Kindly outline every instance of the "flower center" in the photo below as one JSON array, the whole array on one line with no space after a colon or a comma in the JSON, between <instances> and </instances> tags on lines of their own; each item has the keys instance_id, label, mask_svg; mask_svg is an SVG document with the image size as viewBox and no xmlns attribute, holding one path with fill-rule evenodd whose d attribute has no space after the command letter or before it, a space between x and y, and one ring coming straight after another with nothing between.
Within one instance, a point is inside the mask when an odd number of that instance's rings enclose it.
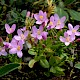
<instances>
[{"instance_id":1,"label":"flower center","mask_svg":"<svg viewBox=\"0 0 80 80\"><path fill-rule=\"evenodd\" d=\"M57 25L60 25L61 24L60 20L58 20Z\"/></svg>"},{"instance_id":2,"label":"flower center","mask_svg":"<svg viewBox=\"0 0 80 80\"><path fill-rule=\"evenodd\" d=\"M1 46L0 48L0 52L2 50Z\"/></svg>"},{"instance_id":3,"label":"flower center","mask_svg":"<svg viewBox=\"0 0 80 80\"><path fill-rule=\"evenodd\" d=\"M37 34L40 35L41 33L40 29L39 31L38 29Z\"/></svg>"},{"instance_id":4,"label":"flower center","mask_svg":"<svg viewBox=\"0 0 80 80\"><path fill-rule=\"evenodd\" d=\"M66 37L66 41L69 42L70 41L70 37Z\"/></svg>"},{"instance_id":5,"label":"flower center","mask_svg":"<svg viewBox=\"0 0 80 80\"><path fill-rule=\"evenodd\" d=\"M73 29L72 32L75 33L77 31Z\"/></svg>"},{"instance_id":6,"label":"flower center","mask_svg":"<svg viewBox=\"0 0 80 80\"><path fill-rule=\"evenodd\" d=\"M20 50L20 46L19 47L18 45L17 50Z\"/></svg>"},{"instance_id":7,"label":"flower center","mask_svg":"<svg viewBox=\"0 0 80 80\"><path fill-rule=\"evenodd\" d=\"M10 28L10 32L12 29L13 28Z\"/></svg>"},{"instance_id":8,"label":"flower center","mask_svg":"<svg viewBox=\"0 0 80 80\"><path fill-rule=\"evenodd\" d=\"M24 35L22 33L21 35L21 39L25 39Z\"/></svg>"},{"instance_id":9,"label":"flower center","mask_svg":"<svg viewBox=\"0 0 80 80\"><path fill-rule=\"evenodd\" d=\"M50 21L50 25L53 25L53 23L54 22Z\"/></svg>"},{"instance_id":10,"label":"flower center","mask_svg":"<svg viewBox=\"0 0 80 80\"><path fill-rule=\"evenodd\" d=\"M40 16L41 21L43 18L43 16Z\"/></svg>"}]
</instances>

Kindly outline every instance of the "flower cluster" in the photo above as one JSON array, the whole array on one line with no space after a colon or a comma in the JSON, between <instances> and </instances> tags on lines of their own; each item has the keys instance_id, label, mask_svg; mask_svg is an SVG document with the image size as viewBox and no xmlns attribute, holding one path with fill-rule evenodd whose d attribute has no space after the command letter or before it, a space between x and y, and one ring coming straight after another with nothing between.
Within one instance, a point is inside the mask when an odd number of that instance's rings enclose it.
<instances>
[{"instance_id":1,"label":"flower cluster","mask_svg":"<svg viewBox=\"0 0 80 80\"><path fill-rule=\"evenodd\" d=\"M71 43L69 42L73 42L75 40L75 36L80 36L80 32L76 31L79 29L79 25L76 25L73 29L72 23L71 25L69 22L68 27L70 29L65 32L64 33L64 37L60 36L60 41L65 43L66 47L67 46Z\"/></svg>"},{"instance_id":2,"label":"flower cluster","mask_svg":"<svg viewBox=\"0 0 80 80\"><path fill-rule=\"evenodd\" d=\"M5 45L2 47L0 47L0 56L2 55L6 56L4 55L8 55L7 54L6 50L9 50L9 53L12 54L17 54L17 55L20 59L23 55L22 50L24 45L27 40L28 42L28 36L30 40L33 38L36 40L34 41L42 40L46 40L49 33L48 31L52 29L61 30L63 27L64 29L66 17L64 16L60 18L58 15L59 14L55 14L50 17L50 19L47 18L47 13L42 11L41 9L39 12L40 13L34 14L33 13L31 18L34 18L36 21L36 25L32 26L30 27L32 27L30 31L30 29L27 29L27 26L19 29L17 31L17 35L14 35L11 41L9 42L4 41L3 44ZM72 23L71 25L69 22L68 27L70 29L65 32L64 33L64 37L60 36L60 38L59 38L61 42L65 43L66 47L67 46L72 42L75 40L75 36L80 36L80 32L78 32L78 30L80 26L78 25L76 25L73 29ZM5 24L5 28L7 33L10 35L14 32L16 28L16 24L13 24L11 28L10 27L8 24ZM27 17L31 16L30 15L30 12L28 12L26 16ZM38 24L38 28L37 26Z\"/></svg>"}]
</instances>

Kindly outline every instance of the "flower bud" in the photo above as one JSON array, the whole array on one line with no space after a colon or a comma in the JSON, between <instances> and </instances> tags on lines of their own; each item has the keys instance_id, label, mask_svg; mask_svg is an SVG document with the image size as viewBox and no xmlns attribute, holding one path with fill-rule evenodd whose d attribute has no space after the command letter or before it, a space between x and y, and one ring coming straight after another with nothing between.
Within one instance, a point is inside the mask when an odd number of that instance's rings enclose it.
<instances>
[{"instance_id":1,"label":"flower bud","mask_svg":"<svg viewBox=\"0 0 80 80\"><path fill-rule=\"evenodd\" d=\"M33 12L31 15L31 18L33 18L34 14Z\"/></svg>"},{"instance_id":2,"label":"flower bud","mask_svg":"<svg viewBox=\"0 0 80 80\"><path fill-rule=\"evenodd\" d=\"M26 15L26 17L30 17L30 11L28 11Z\"/></svg>"}]
</instances>

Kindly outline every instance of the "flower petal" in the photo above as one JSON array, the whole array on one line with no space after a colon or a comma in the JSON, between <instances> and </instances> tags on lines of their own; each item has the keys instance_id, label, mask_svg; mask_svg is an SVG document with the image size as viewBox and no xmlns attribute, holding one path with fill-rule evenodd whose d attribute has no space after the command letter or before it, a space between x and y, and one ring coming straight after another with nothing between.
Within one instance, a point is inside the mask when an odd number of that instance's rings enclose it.
<instances>
[{"instance_id":1,"label":"flower petal","mask_svg":"<svg viewBox=\"0 0 80 80\"><path fill-rule=\"evenodd\" d=\"M13 37L17 40L21 40L21 37L16 35Z\"/></svg>"},{"instance_id":2,"label":"flower petal","mask_svg":"<svg viewBox=\"0 0 80 80\"><path fill-rule=\"evenodd\" d=\"M71 34L73 35L70 35L70 42L74 41L75 39L75 34Z\"/></svg>"},{"instance_id":3,"label":"flower petal","mask_svg":"<svg viewBox=\"0 0 80 80\"><path fill-rule=\"evenodd\" d=\"M7 52L5 51L1 54L4 56L8 55L7 54Z\"/></svg>"},{"instance_id":4,"label":"flower petal","mask_svg":"<svg viewBox=\"0 0 80 80\"><path fill-rule=\"evenodd\" d=\"M42 24L39 28L39 29L42 33L43 30L43 28Z\"/></svg>"},{"instance_id":5,"label":"flower petal","mask_svg":"<svg viewBox=\"0 0 80 80\"><path fill-rule=\"evenodd\" d=\"M34 17L37 21L39 18L38 14L34 14Z\"/></svg>"},{"instance_id":6,"label":"flower petal","mask_svg":"<svg viewBox=\"0 0 80 80\"><path fill-rule=\"evenodd\" d=\"M19 41L18 44L20 46L20 50L24 49L23 48L23 44L22 41Z\"/></svg>"},{"instance_id":7,"label":"flower petal","mask_svg":"<svg viewBox=\"0 0 80 80\"><path fill-rule=\"evenodd\" d=\"M69 36L67 32L64 32L64 37L68 37Z\"/></svg>"},{"instance_id":8,"label":"flower petal","mask_svg":"<svg viewBox=\"0 0 80 80\"><path fill-rule=\"evenodd\" d=\"M65 42L65 38L61 36L60 35L60 40L61 42Z\"/></svg>"},{"instance_id":9,"label":"flower petal","mask_svg":"<svg viewBox=\"0 0 80 80\"><path fill-rule=\"evenodd\" d=\"M36 34L31 34L32 37L36 38Z\"/></svg>"},{"instance_id":10,"label":"flower petal","mask_svg":"<svg viewBox=\"0 0 80 80\"><path fill-rule=\"evenodd\" d=\"M69 30L67 31L68 35L72 35L72 30Z\"/></svg>"},{"instance_id":11,"label":"flower petal","mask_svg":"<svg viewBox=\"0 0 80 80\"><path fill-rule=\"evenodd\" d=\"M11 28L12 28L13 32L14 32L16 28L16 24L13 24Z\"/></svg>"},{"instance_id":12,"label":"flower petal","mask_svg":"<svg viewBox=\"0 0 80 80\"><path fill-rule=\"evenodd\" d=\"M48 32L42 32L42 36L45 41L47 38Z\"/></svg>"},{"instance_id":13,"label":"flower petal","mask_svg":"<svg viewBox=\"0 0 80 80\"><path fill-rule=\"evenodd\" d=\"M65 42L65 44L67 47L70 43L71 42Z\"/></svg>"},{"instance_id":14,"label":"flower petal","mask_svg":"<svg viewBox=\"0 0 80 80\"><path fill-rule=\"evenodd\" d=\"M79 29L79 25L76 25L74 28L74 30L78 30Z\"/></svg>"},{"instance_id":15,"label":"flower petal","mask_svg":"<svg viewBox=\"0 0 80 80\"><path fill-rule=\"evenodd\" d=\"M54 14L54 18L55 20L59 20L59 18L58 14Z\"/></svg>"},{"instance_id":16,"label":"flower petal","mask_svg":"<svg viewBox=\"0 0 80 80\"><path fill-rule=\"evenodd\" d=\"M36 24L42 24L42 21L36 21Z\"/></svg>"},{"instance_id":17,"label":"flower petal","mask_svg":"<svg viewBox=\"0 0 80 80\"><path fill-rule=\"evenodd\" d=\"M37 29L36 26L33 26L32 28L32 32L33 34L37 33Z\"/></svg>"},{"instance_id":18,"label":"flower petal","mask_svg":"<svg viewBox=\"0 0 80 80\"><path fill-rule=\"evenodd\" d=\"M72 30L73 28L72 24L69 23L68 26L69 30Z\"/></svg>"},{"instance_id":19,"label":"flower petal","mask_svg":"<svg viewBox=\"0 0 80 80\"><path fill-rule=\"evenodd\" d=\"M20 59L23 55L22 51L18 51L17 54L17 55Z\"/></svg>"},{"instance_id":20,"label":"flower petal","mask_svg":"<svg viewBox=\"0 0 80 80\"><path fill-rule=\"evenodd\" d=\"M25 39L28 35L29 31L28 30L24 32Z\"/></svg>"},{"instance_id":21,"label":"flower petal","mask_svg":"<svg viewBox=\"0 0 80 80\"><path fill-rule=\"evenodd\" d=\"M5 28L7 33L10 34L10 26L7 24L5 24Z\"/></svg>"},{"instance_id":22,"label":"flower petal","mask_svg":"<svg viewBox=\"0 0 80 80\"><path fill-rule=\"evenodd\" d=\"M19 29L18 28L17 33L20 37L21 34L23 34L21 30Z\"/></svg>"},{"instance_id":23,"label":"flower petal","mask_svg":"<svg viewBox=\"0 0 80 80\"><path fill-rule=\"evenodd\" d=\"M37 35L37 39L41 40L42 38L42 36L41 35Z\"/></svg>"},{"instance_id":24,"label":"flower petal","mask_svg":"<svg viewBox=\"0 0 80 80\"><path fill-rule=\"evenodd\" d=\"M51 20L53 23L54 19L54 16L51 16L50 18L50 22Z\"/></svg>"},{"instance_id":25,"label":"flower petal","mask_svg":"<svg viewBox=\"0 0 80 80\"><path fill-rule=\"evenodd\" d=\"M10 55L11 54L15 54L17 51L17 49L15 48L13 48L9 50Z\"/></svg>"},{"instance_id":26,"label":"flower petal","mask_svg":"<svg viewBox=\"0 0 80 80\"><path fill-rule=\"evenodd\" d=\"M39 15L43 15L43 11L41 9L39 12Z\"/></svg>"},{"instance_id":27,"label":"flower petal","mask_svg":"<svg viewBox=\"0 0 80 80\"><path fill-rule=\"evenodd\" d=\"M60 18L61 22L64 22L66 19L65 15L63 18L62 16L61 20Z\"/></svg>"},{"instance_id":28,"label":"flower petal","mask_svg":"<svg viewBox=\"0 0 80 80\"><path fill-rule=\"evenodd\" d=\"M76 32L75 34L76 36L80 36L80 32Z\"/></svg>"}]
</instances>

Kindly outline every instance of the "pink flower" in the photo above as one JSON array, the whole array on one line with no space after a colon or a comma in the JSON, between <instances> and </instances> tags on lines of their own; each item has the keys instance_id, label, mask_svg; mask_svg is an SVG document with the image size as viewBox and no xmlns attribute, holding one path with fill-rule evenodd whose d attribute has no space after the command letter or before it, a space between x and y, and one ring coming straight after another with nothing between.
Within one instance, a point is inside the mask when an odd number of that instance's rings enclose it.
<instances>
[{"instance_id":1,"label":"pink flower","mask_svg":"<svg viewBox=\"0 0 80 80\"><path fill-rule=\"evenodd\" d=\"M46 25L48 21L46 12L43 12L41 9L38 14L34 14L34 18L37 20L36 23L37 24L42 24L44 21Z\"/></svg>"},{"instance_id":2,"label":"pink flower","mask_svg":"<svg viewBox=\"0 0 80 80\"><path fill-rule=\"evenodd\" d=\"M61 18L58 18L60 17L56 14L54 14L54 18L56 23L56 27L54 28L58 29L62 29L64 26L64 22L66 18L65 16Z\"/></svg>"},{"instance_id":3,"label":"pink flower","mask_svg":"<svg viewBox=\"0 0 80 80\"><path fill-rule=\"evenodd\" d=\"M5 24L5 28L7 33L10 34L14 32L16 28L16 24L13 24L10 29L10 26L7 24Z\"/></svg>"},{"instance_id":4,"label":"pink flower","mask_svg":"<svg viewBox=\"0 0 80 80\"><path fill-rule=\"evenodd\" d=\"M51 16L50 19L50 21L47 27L48 31L49 30L55 27L56 23L54 19L54 16Z\"/></svg>"},{"instance_id":5,"label":"pink flower","mask_svg":"<svg viewBox=\"0 0 80 80\"><path fill-rule=\"evenodd\" d=\"M24 45L25 41L23 41L27 38L29 31L28 30L23 33L19 28L17 32L18 34L19 35L15 35L14 38L17 40L21 40Z\"/></svg>"},{"instance_id":6,"label":"pink flower","mask_svg":"<svg viewBox=\"0 0 80 80\"><path fill-rule=\"evenodd\" d=\"M79 29L79 25L77 25L73 28L72 24L69 23L68 26L69 30L66 32L70 35L72 35L73 34L77 36L80 36L80 32L76 31Z\"/></svg>"},{"instance_id":7,"label":"pink flower","mask_svg":"<svg viewBox=\"0 0 80 80\"><path fill-rule=\"evenodd\" d=\"M5 52L5 47L0 47L0 57L1 55L6 56L7 54L6 50Z\"/></svg>"},{"instance_id":8,"label":"pink flower","mask_svg":"<svg viewBox=\"0 0 80 80\"><path fill-rule=\"evenodd\" d=\"M21 29L21 31L26 31L26 27L24 27L19 29Z\"/></svg>"},{"instance_id":9,"label":"pink flower","mask_svg":"<svg viewBox=\"0 0 80 80\"><path fill-rule=\"evenodd\" d=\"M12 47L9 51L10 54L16 54L17 52L17 55L20 59L23 55L23 54L21 50L23 49L23 45L22 41L16 42L18 41L13 41L11 44Z\"/></svg>"},{"instance_id":10,"label":"pink flower","mask_svg":"<svg viewBox=\"0 0 80 80\"><path fill-rule=\"evenodd\" d=\"M10 48L11 46L12 45L8 42L3 42L5 48Z\"/></svg>"},{"instance_id":11,"label":"pink flower","mask_svg":"<svg viewBox=\"0 0 80 80\"><path fill-rule=\"evenodd\" d=\"M64 37L60 36L60 41L65 43L66 47L67 46L72 42L75 40L75 35L74 34L70 35L69 36L67 32L65 32L64 35Z\"/></svg>"},{"instance_id":12,"label":"pink flower","mask_svg":"<svg viewBox=\"0 0 80 80\"><path fill-rule=\"evenodd\" d=\"M27 11L26 17L30 17L30 11Z\"/></svg>"},{"instance_id":13,"label":"pink flower","mask_svg":"<svg viewBox=\"0 0 80 80\"><path fill-rule=\"evenodd\" d=\"M31 36L37 39L41 40L42 39L46 39L47 37L48 32L43 31L43 26L40 26L38 30L36 27L37 26L33 26L32 28L32 32Z\"/></svg>"}]
</instances>

